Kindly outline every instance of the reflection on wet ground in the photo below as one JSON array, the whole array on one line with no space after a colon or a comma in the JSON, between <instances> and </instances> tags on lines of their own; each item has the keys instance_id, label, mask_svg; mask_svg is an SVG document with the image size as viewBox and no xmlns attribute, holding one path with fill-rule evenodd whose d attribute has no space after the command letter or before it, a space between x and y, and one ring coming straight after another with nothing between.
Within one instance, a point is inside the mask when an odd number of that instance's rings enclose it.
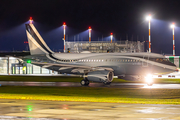
<instances>
[{"instance_id":1,"label":"reflection on wet ground","mask_svg":"<svg viewBox=\"0 0 180 120\"><path fill-rule=\"evenodd\" d=\"M112 119L115 120L143 120L141 119L150 120L173 120L180 119L180 106L178 105L165 105L143 104L129 104L107 103L100 103L78 102L68 102L46 101L37 101L17 100L0 100L0 119L7 120L24 120L22 119L29 120L76 120L101 120L99 119L106 120Z\"/></svg>"},{"instance_id":2,"label":"reflection on wet ground","mask_svg":"<svg viewBox=\"0 0 180 120\"><path fill-rule=\"evenodd\" d=\"M180 89L180 84L154 84L151 86L146 85L148 84L140 83L111 83L111 85L105 85L102 83L90 83L89 86L92 87L104 87L121 88L153 88L151 89L155 88L158 89L156 88L169 89ZM21 82L7 81L9 82L5 81L0 81L0 85L13 86L54 86L59 87L57 86L66 87L81 87L80 83L66 82Z\"/></svg>"}]
</instances>

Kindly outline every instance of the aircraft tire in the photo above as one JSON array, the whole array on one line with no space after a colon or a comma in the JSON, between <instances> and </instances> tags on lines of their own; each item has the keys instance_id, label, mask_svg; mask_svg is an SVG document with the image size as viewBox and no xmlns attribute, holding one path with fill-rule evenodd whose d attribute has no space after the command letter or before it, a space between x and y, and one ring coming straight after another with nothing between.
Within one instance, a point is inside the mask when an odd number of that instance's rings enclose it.
<instances>
[{"instance_id":1,"label":"aircraft tire","mask_svg":"<svg viewBox=\"0 0 180 120\"><path fill-rule=\"evenodd\" d=\"M85 80L86 87L87 86L89 85L89 80Z\"/></svg>"},{"instance_id":2,"label":"aircraft tire","mask_svg":"<svg viewBox=\"0 0 180 120\"><path fill-rule=\"evenodd\" d=\"M89 84L89 80L81 80L80 84L83 86L88 86Z\"/></svg>"}]
</instances>

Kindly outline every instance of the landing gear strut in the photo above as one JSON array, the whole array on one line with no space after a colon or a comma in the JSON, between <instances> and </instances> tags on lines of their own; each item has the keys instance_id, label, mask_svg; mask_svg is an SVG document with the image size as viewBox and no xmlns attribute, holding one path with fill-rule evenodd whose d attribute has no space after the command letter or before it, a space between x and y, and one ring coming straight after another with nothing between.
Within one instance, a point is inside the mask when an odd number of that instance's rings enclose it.
<instances>
[{"instance_id":1,"label":"landing gear strut","mask_svg":"<svg viewBox=\"0 0 180 120\"><path fill-rule=\"evenodd\" d=\"M88 86L89 84L89 80L81 80L81 82L80 82L82 86Z\"/></svg>"}]
</instances>

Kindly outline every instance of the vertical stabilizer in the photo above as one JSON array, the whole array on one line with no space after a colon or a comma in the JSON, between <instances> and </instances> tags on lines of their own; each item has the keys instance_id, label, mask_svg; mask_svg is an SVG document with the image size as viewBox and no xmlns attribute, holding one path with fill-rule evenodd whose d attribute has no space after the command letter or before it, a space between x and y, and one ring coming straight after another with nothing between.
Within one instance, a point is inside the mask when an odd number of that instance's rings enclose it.
<instances>
[{"instance_id":1,"label":"vertical stabilizer","mask_svg":"<svg viewBox=\"0 0 180 120\"><path fill-rule=\"evenodd\" d=\"M47 45L41 36L36 29L33 24L26 24L26 30L29 46L31 55L40 54L50 54L54 53Z\"/></svg>"}]
</instances>

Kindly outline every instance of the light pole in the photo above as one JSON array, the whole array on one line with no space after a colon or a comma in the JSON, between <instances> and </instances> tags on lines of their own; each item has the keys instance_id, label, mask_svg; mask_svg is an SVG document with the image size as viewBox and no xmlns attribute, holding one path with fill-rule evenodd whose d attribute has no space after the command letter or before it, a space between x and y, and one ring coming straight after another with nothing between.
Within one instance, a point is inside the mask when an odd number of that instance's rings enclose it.
<instances>
[{"instance_id":1,"label":"light pole","mask_svg":"<svg viewBox=\"0 0 180 120\"><path fill-rule=\"evenodd\" d=\"M150 21L149 22L149 53L151 53L151 35L150 28L151 18L151 14L148 14L150 15L146 17L146 20Z\"/></svg>"},{"instance_id":2,"label":"light pole","mask_svg":"<svg viewBox=\"0 0 180 120\"><path fill-rule=\"evenodd\" d=\"M33 22L32 16L31 18L30 16L29 23L30 24L34 23Z\"/></svg>"},{"instance_id":3,"label":"light pole","mask_svg":"<svg viewBox=\"0 0 180 120\"><path fill-rule=\"evenodd\" d=\"M63 38L64 42L64 54L65 52L65 39L66 27L66 23L64 21L63 25L64 29L64 40Z\"/></svg>"},{"instance_id":4,"label":"light pole","mask_svg":"<svg viewBox=\"0 0 180 120\"><path fill-rule=\"evenodd\" d=\"M91 32L92 28L90 26L89 28L89 44L91 41Z\"/></svg>"},{"instance_id":5,"label":"light pole","mask_svg":"<svg viewBox=\"0 0 180 120\"><path fill-rule=\"evenodd\" d=\"M173 56L175 56L175 44L174 35L174 31L175 25L176 24L172 23L171 28L172 28L173 38Z\"/></svg>"},{"instance_id":6,"label":"light pole","mask_svg":"<svg viewBox=\"0 0 180 120\"><path fill-rule=\"evenodd\" d=\"M111 38L111 42L112 44L113 34L112 32L110 36Z\"/></svg>"}]
</instances>

